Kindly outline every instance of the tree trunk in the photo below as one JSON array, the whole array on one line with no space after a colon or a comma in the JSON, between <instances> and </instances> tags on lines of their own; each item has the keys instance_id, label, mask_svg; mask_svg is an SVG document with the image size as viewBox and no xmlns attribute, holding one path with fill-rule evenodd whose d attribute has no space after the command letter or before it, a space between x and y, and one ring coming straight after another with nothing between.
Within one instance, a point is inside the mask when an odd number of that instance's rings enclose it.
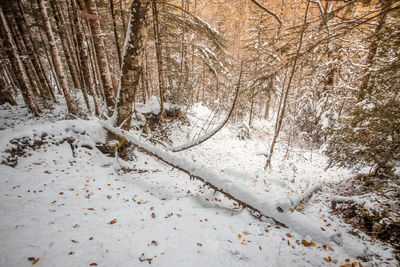
<instances>
[{"instance_id":1,"label":"tree trunk","mask_svg":"<svg viewBox=\"0 0 400 267\"><path fill-rule=\"evenodd\" d=\"M265 167L263 168L266 170L271 167L271 161L275 145L281 129L287 103L287 99L289 94L290 89L292 80L294 76L296 70L298 58L299 58L300 52L302 46L304 33L306 29L307 25L307 20L309 9L310 4L310 0L308 0L306 9L305 13L303 27L300 36L300 38L297 49L293 64L290 75L286 91L281 93L283 94L282 97L283 98L281 111L277 113L277 120L275 128L275 131L272 142L271 142L269 154L268 154Z\"/></svg>"},{"instance_id":2,"label":"tree trunk","mask_svg":"<svg viewBox=\"0 0 400 267\"><path fill-rule=\"evenodd\" d=\"M249 126L251 129L252 125L253 117L254 101L254 97L255 96L251 95L250 106L249 122Z\"/></svg>"},{"instance_id":3,"label":"tree trunk","mask_svg":"<svg viewBox=\"0 0 400 267\"><path fill-rule=\"evenodd\" d=\"M41 27L38 19L36 15L34 18L35 20L35 24L38 30L39 35L41 44L44 45L44 50L48 64L50 68L51 75L49 76L56 77L54 67L54 65L50 56L49 55L47 47L43 37L42 31L42 27ZM55 91L53 85L50 80L50 79L46 74L45 76L46 82L51 89L51 93L53 98L56 103L58 102L55 96ZM60 86L58 80L59 79L54 78L56 84L55 86L57 89L59 94L61 95ZM34 8L33 4L34 3L30 2L30 7L32 11ZM30 33L30 31L28 31L30 35L30 39L34 45L34 43L33 39ZM45 73L43 66L44 64L39 61L42 66L43 72ZM25 22L25 27L29 27L26 21ZM36 50L37 52L37 48L35 48ZM39 60L41 59L39 56Z\"/></svg>"},{"instance_id":4,"label":"tree trunk","mask_svg":"<svg viewBox=\"0 0 400 267\"><path fill-rule=\"evenodd\" d=\"M116 25L116 21L114 9L114 5L113 0L109 0L110 4L110 8L112 19L114 35L115 40L115 44L117 51L118 60L119 64L119 68L121 68L122 62L121 52L120 50L119 39Z\"/></svg>"},{"instance_id":5,"label":"tree trunk","mask_svg":"<svg viewBox=\"0 0 400 267\"><path fill-rule=\"evenodd\" d=\"M139 85L140 77L142 73L142 54L144 50L143 44L147 34L146 27L146 20L150 2L150 0L133 0L131 7L131 14L128 26L128 31L129 35L126 36L122 72L120 80L117 102L117 109L115 125L118 127L120 126L125 130L129 130L131 124L132 110L133 103L135 99L135 95Z\"/></svg>"},{"instance_id":6,"label":"tree trunk","mask_svg":"<svg viewBox=\"0 0 400 267\"><path fill-rule=\"evenodd\" d=\"M12 78L9 64L6 64L4 57L0 54L0 59L4 64L0 65L4 68L2 68L3 72L3 77L4 77L6 82L8 82L10 87L11 87L12 92L15 96L18 95L18 91L17 89L18 87L16 83L16 80Z\"/></svg>"},{"instance_id":7,"label":"tree trunk","mask_svg":"<svg viewBox=\"0 0 400 267\"><path fill-rule=\"evenodd\" d=\"M13 1L11 6L14 16L17 27L23 39L28 56L34 69L41 89L40 91L42 95L45 99L50 99L52 96L55 100L55 97L52 93L52 89L48 85L46 81L45 75L40 63L38 55L33 43L26 24L26 20L22 9L21 0L18 0L18 3Z\"/></svg>"},{"instance_id":8,"label":"tree trunk","mask_svg":"<svg viewBox=\"0 0 400 267\"><path fill-rule=\"evenodd\" d=\"M72 6L74 18L74 23L77 42L78 56L79 56L81 73L84 86L82 90L87 108L90 113L90 109L91 110L89 102L88 93L92 91L94 87L89 68L88 55L85 45L84 36L82 27L80 14L78 12L78 8L76 4L75 0L72 0Z\"/></svg>"},{"instance_id":9,"label":"tree trunk","mask_svg":"<svg viewBox=\"0 0 400 267\"><path fill-rule=\"evenodd\" d=\"M5 82L3 75L1 75L0 78L0 105L2 105L6 103L8 103L11 105L17 105L17 104L12 95L10 91Z\"/></svg>"},{"instance_id":10,"label":"tree trunk","mask_svg":"<svg viewBox=\"0 0 400 267\"><path fill-rule=\"evenodd\" d=\"M4 11L6 16L6 19L10 29L10 31L13 37L15 46L16 46L18 53L26 71L26 72L30 86L35 94L39 96L43 97L43 89L39 86L38 78L31 61L28 55L24 41L18 28L16 24L15 18L13 14L13 10L9 7L13 6L8 4L8 8L4 7Z\"/></svg>"},{"instance_id":11,"label":"tree trunk","mask_svg":"<svg viewBox=\"0 0 400 267\"><path fill-rule=\"evenodd\" d=\"M125 19L123 11L123 7L122 2L124 0L120 0L119 2L120 8L121 22L122 20L123 30L123 31L125 35L127 31L126 26ZM126 37L127 36L124 36L124 40ZM122 57L121 60L123 60Z\"/></svg>"},{"instance_id":12,"label":"tree trunk","mask_svg":"<svg viewBox=\"0 0 400 267\"><path fill-rule=\"evenodd\" d=\"M271 98L270 93L267 97L267 99L265 107L264 119L268 119L269 117L270 104Z\"/></svg>"},{"instance_id":13,"label":"tree trunk","mask_svg":"<svg viewBox=\"0 0 400 267\"><path fill-rule=\"evenodd\" d=\"M50 1L51 8L52 8L57 28L62 46L68 67L69 68L73 83L75 88L77 89L82 88L82 85L80 80L79 79L72 57L73 53L72 53L68 34L66 26L64 21L62 17L62 11L59 5L57 5L55 1Z\"/></svg>"},{"instance_id":14,"label":"tree trunk","mask_svg":"<svg viewBox=\"0 0 400 267\"><path fill-rule=\"evenodd\" d=\"M153 22L153 26L155 38L156 55L157 61L158 77L159 81L159 85L160 107L160 116L163 117L164 107L164 97L165 85L163 65L162 50L160 36L160 27L158 19L158 15L157 4L156 0L152 0L152 6Z\"/></svg>"},{"instance_id":15,"label":"tree trunk","mask_svg":"<svg viewBox=\"0 0 400 267\"><path fill-rule=\"evenodd\" d=\"M33 91L28 81L28 77L25 69L20 59L20 56L14 43L9 26L8 26L3 12L3 8L4 3L1 1L0 12L0 16L1 22L0 33L4 49L5 49L8 54L14 74L17 80L25 102L31 112L36 116L40 116L40 110L37 105L36 100L34 96Z\"/></svg>"},{"instance_id":16,"label":"tree trunk","mask_svg":"<svg viewBox=\"0 0 400 267\"><path fill-rule=\"evenodd\" d=\"M111 115L111 110L113 110L115 106L115 99L108 62L104 46L104 42L102 36L95 0L85 0L86 9L89 15L88 17L94 43L97 61L100 70L101 78L106 98L106 103Z\"/></svg>"},{"instance_id":17,"label":"tree trunk","mask_svg":"<svg viewBox=\"0 0 400 267\"><path fill-rule=\"evenodd\" d=\"M41 43L45 45L45 53L47 60L48 64L50 67L51 75L54 79L55 86L57 87L58 94L61 95L62 95L61 87L58 78L57 80L55 69L53 60L49 54L48 51L47 47L45 44L41 28L38 26L38 30L41 42ZM51 86L51 81L47 79L48 84ZM38 24L37 19L36 22Z\"/></svg>"},{"instance_id":18,"label":"tree trunk","mask_svg":"<svg viewBox=\"0 0 400 267\"><path fill-rule=\"evenodd\" d=\"M64 70L58 51L51 26L49 18L47 13L46 6L44 0L37 0L39 5L40 10L44 24L47 36L50 44L51 50L51 54L53 59L55 70L57 74L64 96L67 105L67 109L70 114L76 115L77 109L72 101L71 97L70 92Z\"/></svg>"}]
</instances>

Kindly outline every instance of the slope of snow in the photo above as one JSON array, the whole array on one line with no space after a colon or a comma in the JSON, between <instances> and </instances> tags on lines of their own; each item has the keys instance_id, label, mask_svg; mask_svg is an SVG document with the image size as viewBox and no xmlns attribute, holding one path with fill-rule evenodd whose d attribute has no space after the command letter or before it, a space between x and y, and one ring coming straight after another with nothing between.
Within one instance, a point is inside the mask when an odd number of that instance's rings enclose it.
<instances>
[{"instance_id":1,"label":"slope of snow","mask_svg":"<svg viewBox=\"0 0 400 267\"><path fill-rule=\"evenodd\" d=\"M14 168L0 164L0 266L30 266L34 261L37 266L131 266L152 264L156 266L322 266L344 264L347 260L361 262L355 256L368 256L371 262L361 263L365 266L396 266L391 249L377 241L363 240L350 237L345 232L350 229L337 218L329 214L329 200L322 194L325 186L332 182L347 178L351 174L342 169L324 171L325 158L315 152L311 158L310 152L292 154L284 163L285 144L278 146L276 159L273 163L273 170L268 173L261 171L265 160L256 152L264 148L272 133L266 128L267 122L257 122L251 140L240 141L236 138L234 126L225 129L200 146L172 155L184 159L191 164L204 167L198 174L203 175L210 170L216 177L224 177L224 187L230 184L242 198L261 204L275 203L270 211L267 206L261 208L271 212L280 204L286 212L273 214L286 222L289 228L276 226L269 221L261 222L226 198L203 187L201 183L192 180L186 175L138 151L136 161L128 162L107 157L95 148L96 143L105 139L106 134L99 121L67 120L56 121L48 116L40 119L30 118L25 109L1 106L0 111L0 150L3 161L7 156L6 150L14 146L8 142L14 138L28 137L32 140L38 139L46 131L45 144L35 150L29 149ZM334 239L319 242L295 224L304 225L303 219L312 222L313 234L317 228L326 236L328 231L341 230L341 248ZM300 211L289 212L290 207L317 184L323 189ZM69 143L60 141L72 136L76 141L74 151ZM136 171L124 173L119 170L121 164ZM314 242L315 246L304 246L302 240ZM183 137L176 134L175 138L184 143ZM198 107L204 117L206 111Z\"/></svg>"}]
</instances>

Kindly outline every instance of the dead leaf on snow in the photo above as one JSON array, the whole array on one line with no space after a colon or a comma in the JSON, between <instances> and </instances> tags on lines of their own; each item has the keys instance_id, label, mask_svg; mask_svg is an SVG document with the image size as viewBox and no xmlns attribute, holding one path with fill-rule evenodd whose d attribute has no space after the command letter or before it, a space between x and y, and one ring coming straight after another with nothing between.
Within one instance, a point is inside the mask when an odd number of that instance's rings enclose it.
<instances>
[{"instance_id":1,"label":"dead leaf on snow","mask_svg":"<svg viewBox=\"0 0 400 267\"><path fill-rule=\"evenodd\" d=\"M114 219L112 220L107 224L111 225L116 223L117 221L118 220Z\"/></svg>"}]
</instances>

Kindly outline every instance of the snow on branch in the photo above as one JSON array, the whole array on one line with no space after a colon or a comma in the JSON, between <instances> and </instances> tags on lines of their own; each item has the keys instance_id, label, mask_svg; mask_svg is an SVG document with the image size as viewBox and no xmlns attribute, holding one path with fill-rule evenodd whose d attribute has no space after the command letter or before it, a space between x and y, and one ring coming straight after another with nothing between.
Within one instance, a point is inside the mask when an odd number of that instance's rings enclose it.
<instances>
[{"instance_id":1,"label":"snow on branch","mask_svg":"<svg viewBox=\"0 0 400 267\"><path fill-rule=\"evenodd\" d=\"M193 21L176 14L169 12L165 13L169 18L176 21L182 25L180 26L185 26L195 31L203 32L207 35L209 39L213 41L216 46L221 50L225 49L227 40L223 37L221 33L205 21L199 17L192 13L180 7L170 3L163 2L164 5L167 5L180 10L188 15L193 18Z\"/></svg>"}]
</instances>

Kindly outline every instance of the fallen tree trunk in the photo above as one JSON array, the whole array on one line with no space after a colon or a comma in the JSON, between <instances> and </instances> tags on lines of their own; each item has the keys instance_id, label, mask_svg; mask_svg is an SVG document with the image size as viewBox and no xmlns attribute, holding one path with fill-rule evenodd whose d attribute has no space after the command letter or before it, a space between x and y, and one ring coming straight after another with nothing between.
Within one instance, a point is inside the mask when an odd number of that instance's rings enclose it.
<instances>
[{"instance_id":1,"label":"fallen tree trunk","mask_svg":"<svg viewBox=\"0 0 400 267\"><path fill-rule=\"evenodd\" d=\"M296 209L300 206L304 206L304 204L308 202L312 197L312 196L320 190L321 190L321 187L318 185L314 185L316 186L312 186L308 189L299 197L291 200L292 204L294 209Z\"/></svg>"},{"instance_id":2,"label":"fallen tree trunk","mask_svg":"<svg viewBox=\"0 0 400 267\"><path fill-rule=\"evenodd\" d=\"M147 154L154 157L163 162L189 175L191 179L195 179L201 181L206 186L213 190L222 194L227 197L227 198L236 202L241 206L246 208L250 210L251 214L258 219L266 218L271 219L277 224L281 226L286 227L284 224L278 221L271 217L265 215L261 213L261 211L249 204L241 200L234 196L230 193L225 191L220 187L213 184L209 181L197 174L197 170L193 169L186 168L173 159L168 157L164 157L159 153L157 153L152 149L160 150L161 149L156 148L148 146L143 143L141 144L133 141L124 134L128 133L122 130L110 127L105 125L103 128L113 135L118 137L120 141L123 140L134 146L138 148Z\"/></svg>"},{"instance_id":3,"label":"fallen tree trunk","mask_svg":"<svg viewBox=\"0 0 400 267\"><path fill-rule=\"evenodd\" d=\"M294 210L287 210L279 211L276 201L268 194L260 192L252 192L248 190L246 185L234 181L229 177L201 165L192 162L160 147L156 147L140 141L138 137L132 133L112 126L108 121L98 121L103 128L117 137L121 145L125 142L137 147L145 153L189 175L190 177L200 181L210 188L222 194L246 208L258 219L269 218L279 225L290 228L303 236L309 236L315 241L324 244L328 244L333 242L340 245L344 245L341 239L342 233L334 229L327 229L324 231L320 230L324 225L322 221ZM353 246L345 249L354 250ZM353 251L357 254L361 251Z\"/></svg>"}]
</instances>

